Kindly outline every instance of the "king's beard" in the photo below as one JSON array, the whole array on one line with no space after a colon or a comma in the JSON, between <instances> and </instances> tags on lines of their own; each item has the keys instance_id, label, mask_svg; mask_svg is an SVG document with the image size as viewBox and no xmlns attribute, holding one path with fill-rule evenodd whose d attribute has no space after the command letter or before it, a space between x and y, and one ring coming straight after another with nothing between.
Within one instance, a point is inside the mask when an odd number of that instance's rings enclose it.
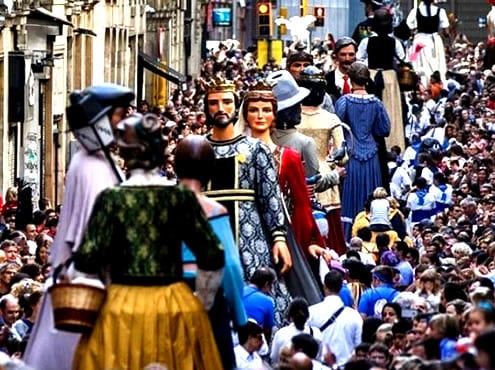
<instances>
[{"instance_id":1,"label":"king's beard","mask_svg":"<svg viewBox=\"0 0 495 370\"><path fill-rule=\"evenodd\" d=\"M221 128L225 128L230 125L230 124L235 122L235 115L231 116L224 112L222 112L215 114L215 115L212 119L212 123L214 127Z\"/></svg>"}]
</instances>

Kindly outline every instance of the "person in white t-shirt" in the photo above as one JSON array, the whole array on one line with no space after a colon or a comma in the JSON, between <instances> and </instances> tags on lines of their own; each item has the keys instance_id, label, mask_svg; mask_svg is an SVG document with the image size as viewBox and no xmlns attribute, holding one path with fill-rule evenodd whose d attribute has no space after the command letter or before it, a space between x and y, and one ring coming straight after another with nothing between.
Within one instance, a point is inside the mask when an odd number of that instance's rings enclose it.
<instances>
[{"instance_id":1,"label":"person in white t-shirt","mask_svg":"<svg viewBox=\"0 0 495 370\"><path fill-rule=\"evenodd\" d=\"M451 185L447 183L447 180L444 174L439 172L434 175L434 182L430 188L428 192L432 195L436 203L435 214L442 212L447 208L453 204L452 193L453 195L453 189Z\"/></svg>"},{"instance_id":2,"label":"person in white t-shirt","mask_svg":"<svg viewBox=\"0 0 495 370\"><path fill-rule=\"evenodd\" d=\"M270 357L272 365L276 365L279 361L280 351L283 347L290 345L292 337L299 334L306 333L311 335L317 340L321 341L321 333L318 328L307 325L307 321L309 317L308 303L304 298L298 297L292 300L288 309L287 317L290 322L288 326L283 327L276 332L273 339L272 344Z\"/></svg>"},{"instance_id":3,"label":"person in white t-shirt","mask_svg":"<svg viewBox=\"0 0 495 370\"><path fill-rule=\"evenodd\" d=\"M263 362L258 352L261 348L263 344L263 328L254 321L256 320L248 319L248 323L238 331L239 344L233 348L234 350L237 368L242 369L254 369L258 370L263 368Z\"/></svg>"},{"instance_id":4,"label":"person in white t-shirt","mask_svg":"<svg viewBox=\"0 0 495 370\"><path fill-rule=\"evenodd\" d=\"M324 282L324 289L326 296L323 301L317 304L310 306L309 310L310 314L308 325L319 327L322 331L322 338L323 358L330 352L334 355L338 366L344 365L351 357L354 349L361 341L363 321L360 314L355 310L349 307L345 307L339 295L343 282L343 278L340 272L332 269L325 277ZM330 317L334 317L333 323L329 322Z\"/></svg>"},{"instance_id":5,"label":"person in white t-shirt","mask_svg":"<svg viewBox=\"0 0 495 370\"><path fill-rule=\"evenodd\" d=\"M411 192L408 197L406 203L406 207L410 209L410 213L408 219L408 226L409 230L412 230L412 227L419 222L425 219L431 219L434 214L435 209L436 205L434 197L428 193L427 183L425 178L420 177L415 180L415 191Z\"/></svg>"}]
</instances>

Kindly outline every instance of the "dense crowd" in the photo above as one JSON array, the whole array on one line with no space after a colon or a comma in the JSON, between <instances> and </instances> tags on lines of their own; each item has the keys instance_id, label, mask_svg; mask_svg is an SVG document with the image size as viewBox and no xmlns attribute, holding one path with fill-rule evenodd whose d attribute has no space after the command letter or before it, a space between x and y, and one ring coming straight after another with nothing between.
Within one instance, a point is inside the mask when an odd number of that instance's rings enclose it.
<instances>
[{"instance_id":1,"label":"dense crowd","mask_svg":"<svg viewBox=\"0 0 495 370\"><path fill-rule=\"evenodd\" d=\"M457 28L457 18L425 0L406 17L409 28L423 28L412 38L392 38L391 14L380 1L363 1L370 17L356 27L355 35L335 40L329 33L325 40L312 40L309 45L299 42L287 46L280 66L273 59L263 66L257 66L255 49L240 50L236 41L228 40L209 52L199 77L188 79L187 90L174 89L166 106L153 107L144 100L128 111L155 114L168 141L159 174L173 184L182 180L176 165L177 148L186 137L210 135L208 91L219 79L230 81L235 85L237 114L249 122L250 110L237 103L250 104L254 91L260 96L260 82L270 81L276 72L287 70L293 77L277 77L284 81L293 78L306 92L307 100L302 100L302 116L313 116L325 110L343 133L343 137L314 141L318 152L324 152L323 161L332 171L333 184L320 191L311 181L308 169L309 155L302 154L307 188L319 234L316 264L309 269L324 297L318 302L293 294L285 310L275 290L285 278L266 265L247 274L241 301L249 321L233 331L233 351L238 369L495 369L495 358L492 350L495 333L495 73L492 63L493 39L473 45ZM19 360L37 320L44 284L51 274L50 247L56 235L60 207L54 209L45 198L26 219L25 201L18 204L17 188L8 188L3 201L0 258L0 315L3 325L0 335L0 352ZM401 86L395 70L398 62L406 62L419 76L413 88ZM435 51L439 68L425 67L423 55L431 45L427 35L441 36L442 53ZM365 101L377 122L365 129L354 106ZM312 129L304 119L290 127L274 122L272 129L280 134L294 129L306 134ZM325 204L319 194L336 188L337 203ZM252 135L272 148L281 137L272 132L272 140L256 132ZM339 148L345 149L346 160L325 161ZM433 12L437 25L434 30L422 23ZM280 119L280 105L285 103L275 88L267 101L278 99ZM398 60L393 65L381 58L380 52ZM391 48L374 52L378 42ZM293 216L293 226L297 233L297 220ZM332 224L337 214L339 227ZM437 34L438 29L445 29L444 35Z\"/></svg>"}]
</instances>

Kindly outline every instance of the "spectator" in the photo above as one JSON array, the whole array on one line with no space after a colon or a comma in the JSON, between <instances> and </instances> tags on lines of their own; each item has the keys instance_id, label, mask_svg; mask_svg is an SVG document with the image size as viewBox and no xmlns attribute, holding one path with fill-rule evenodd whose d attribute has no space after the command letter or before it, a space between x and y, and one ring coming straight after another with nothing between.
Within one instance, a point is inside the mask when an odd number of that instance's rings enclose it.
<instances>
[{"instance_id":1,"label":"spectator","mask_svg":"<svg viewBox=\"0 0 495 370\"><path fill-rule=\"evenodd\" d=\"M27 340L30 334L38 315L41 298L43 292L42 285L38 282L28 279L26 279L12 286L12 295L19 300L20 307L22 310L22 317L17 320L13 325L14 330L18 333L22 340Z\"/></svg>"},{"instance_id":2,"label":"spectator","mask_svg":"<svg viewBox=\"0 0 495 370\"><path fill-rule=\"evenodd\" d=\"M387 346L381 343L374 343L370 348L368 354L368 359L376 366L382 368L388 368L391 358L391 356Z\"/></svg>"},{"instance_id":3,"label":"spectator","mask_svg":"<svg viewBox=\"0 0 495 370\"><path fill-rule=\"evenodd\" d=\"M263 366L263 362L258 352L260 350L263 343L263 328L250 318L247 324L239 330L239 344L234 349L237 367L241 369L261 369Z\"/></svg>"},{"instance_id":4,"label":"spectator","mask_svg":"<svg viewBox=\"0 0 495 370\"><path fill-rule=\"evenodd\" d=\"M316 359L320 351L320 346L318 341L312 336L308 334L302 333L292 337L291 343L292 341L291 352L299 352L303 353L311 359L312 365L312 370L329 370L330 368L324 365Z\"/></svg>"},{"instance_id":5,"label":"spectator","mask_svg":"<svg viewBox=\"0 0 495 370\"><path fill-rule=\"evenodd\" d=\"M402 319L402 310L400 305L396 303L392 302L387 302L383 307L381 315L383 322L393 324L398 321Z\"/></svg>"},{"instance_id":6,"label":"spectator","mask_svg":"<svg viewBox=\"0 0 495 370\"><path fill-rule=\"evenodd\" d=\"M487 370L495 370L495 358L493 352L493 344L495 341L495 330L494 329L487 331L478 337L477 337L474 343L477 350L476 360L480 368Z\"/></svg>"},{"instance_id":7,"label":"spectator","mask_svg":"<svg viewBox=\"0 0 495 370\"><path fill-rule=\"evenodd\" d=\"M274 301L269 295L272 289L272 285L276 278L275 272L268 268L261 268L254 272L250 280L250 284L244 287L243 294L243 301L248 318L255 320L263 329L265 336L268 340L271 338L271 334L274 323Z\"/></svg>"},{"instance_id":8,"label":"spectator","mask_svg":"<svg viewBox=\"0 0 495 370\"><path fill-rule=\"evenodd\" d=\"M380 317L383 308L386 303L392 302L399 292L393 287L394 270L388 266L377 266L372 271L372 288L367 290L363 293L359 302L358 309L359 313L365 318L368 316Z\"/></svg>"},{"instance_id":9,"label":"spectator","mask_svg":"<svg viewBox=\"0 0 495 370\"><path fill-rule=\"evenodd\" d=\"M17 298L10 294L8 294L3 296L0 300L0 312L1 316L0 319L4 326L4 333L7 332L7 337L6 344L8 353L12 355L13 353L18 352L20 341L21 343L22 338L19 334L14 327L14 323L19 319L20 309L19 303Z\"/></svg>"},{"instance_id":10,"label":"spectator","mask_svg":"<svg viewBox=\"0 0 495 370\"><path fill-rule=\"evenodd\" d=\"M309 326L306 323L309 317L308 303L302 298L294 298L289 306L287 315L290 323L288 326L281 328L276 332L272 342L270 359L273 365L278 363L280 350L291 343L291 339L296 335L304 333L307 333L317 340L321 342L321 333L318 328Z\"/></svg>"},{"instance_id":11,"label":"spectator","mask_svg":"<svg viewBox=\"0 0 495 370\"><path fill-rule=\"evenodd\" d=\"M352 308L345 307L339 295L343 283L343 279L340 272L333 270L325 275L324 284L325 297L323 301L309 308L310 316L307 324L320 328L322 335L323 356L329 351L335 356L337 365L340 366L346 363L350 358L355 347L361 342L362 328L362 320L358 313Z\"/></svg>"}]
</instances>

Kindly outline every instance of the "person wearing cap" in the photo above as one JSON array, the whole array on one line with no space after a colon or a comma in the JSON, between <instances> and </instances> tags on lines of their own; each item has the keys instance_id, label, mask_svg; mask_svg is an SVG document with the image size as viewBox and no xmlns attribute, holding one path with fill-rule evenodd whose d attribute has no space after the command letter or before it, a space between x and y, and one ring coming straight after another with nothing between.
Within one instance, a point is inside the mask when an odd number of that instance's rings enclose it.
<instances>
[{"instance_id":1,"label":"person wearing cap","mask_svg":"<svg viewBox=\"0 0 495 370\"><path fill-rule=\"evenodd\" d=\"M206 136L215 151L215 166L204 194L221 203L228 210L235 240L238 246L245 279L249 280L254 272L263 266L277 269L284 275L292 266L291 256L287 245L284 215L276 168L270 148L259 140L244 135L233 125L236 120L237 97L234 83L228 80L216 79L208 86L205 98L205 106L208 124L213 128L211 134ZM274 284L273 291L276 298L276 323L281 323L290 298L283 279L278 279Z\"/></svg>"},{"instance_id":2,"label":"person wearing cap","mask_svg":"<svg viewBox=\"0 0 495 370\"><path fill-rule=\"evenodd\" d=\"M319 173L324 174L334 171L338 173L340 182L340 172L348 159L345 146L343 126L350 130L335 114L329 112L322 108L325 92L326 80L323 72L314 66L307 66L300 74L298 81L299 86L309 89L309 95L302 100L302 121L297 127L298 132L313 138L317 145L319 165ZM316 198L325 209L327 213L327 220L330 228L327 239L327 245L341 255L345 253L345 241L341 223L341 205L339 187L336 183L325 191L317 191ZM327 160L341 151L342 155L329 164ZM328 149L331 142L332 149Z\"/></svg>"},{"instance_id":3,"label":"person wearing cap","mask_svg":"<svg viewBox=\"0 0 495 370\"><path fill-rule=\"evenodd\" d=\"M409 57L413 64L414 70L422 75L423 85L427 86L426 79L436 71L440 73L441 79L445 80L445 75L447 69L444 44L442 38L437 31L442 30L444 34L449 26L449 22L446 10L434 4L434 0L423 0L409 12L406 22L411 31L416 31L411 48L412 52Z\"/></svg>"},{"instance_id":4,"label":"person wearing cap","mask_svg":"<svg viewBox=\"0 0 495 370\"><path fill-rule=\"evenodd\" d=\"M314 60L312 55L302 51L296 53L290 54L288 58L286 63L287 67L286 68L291 74L298 83L301 77L301 72L305 69L311 66L314 66ZM323 101L321 102L322 108L326 110L331 113L334 113L335 109L331 98L326 92L323 97Z\"/></svg>"},{"instance_id":5,"label":"person wearing cap","mask_svg":"<svg viewBox=\"0 0 495 370\"><path fill-rule=\"evenodd\" d=\"M395 299L399 292L394 287L394 282L395 270L388 266L381 265L376 267L372 271L372 288L365 290L361 296L358 307L359 312L363 318L370 317L376 317L380 318L383 307L386 303L391 302Z\"/></svg>"},{"instance_id":6,"label":"person wearing cap","mask_svg":"<svg viewBox=\"0 0 495 370\"><path fill-rule=\"evenodd\" d=\"M73 256L74 276L99 276L104 271L102 279L109 282L106 288L106 298L91 332L85 333L78 345L72 366L73 370L140 369L153 362L164 363L171 370L190 370L197 368L208 370L222 369L222 365L206 311L210 310L222 280L225 255L223 247L211 228L194 193L186 188L169 186L168 181L160 175L158 169L163 162L166 143L159 118L152 114L143 115L135 113L118 123L116 135L116 143L129 171L129 177L118 186L108 188L98 196L81 244ZM181 255L182 242L186 243L195 256L197 267L194 293L183 280L183 267Z\"/></svg>"},{"instance_id":7,"label":"person wearing cap","mask_svg":"<svg viewBox=\"0 0 495 370\"><path fill-rule=\"evenodd\" d=\"M373 32L373 19L375 10L376 10L383 6L383 0L361 0L364 4L366 18L363 22L358 23L352 35L352 39L358 44L364 39L370 36Z\"/></svg>"},{"instance_id":8,"label":"person wearing cap","mask_svg":"<svg viewBox=\"0 0 495 370\"><path fill-rule=\"evenodd\" d=\"M297 81L300 78L300 74L305 68L314 64L313 57L312 55L303 51L292 53L287 57L286 64L286 68Z\"/></svg>"},{"instance_id":9,"label":"person wearing cap","mask_svg":"<svg viewBox=\"0 0 495 370\"><path fill-rule=\"evenodd\" d=\"M79 246L96 198L105 189L121 181L115 172L116 167L103 152L104 148L98 144L102 138L107 146L113 143L113 129L107 130L108 126L113 127L125 116L129 104L134 98L132 91L122 86L111 84L94 85L82 91L76 91L71 94L71 105L68 109L68 124L81 146L72 159L65 178L64 206L61 213L56 239L51 248L50 261L53 266L63 264ZM24 357L26 363L40 370L61 369L71 369L75 347L81 337L77 334L59 331L54 328L52 303L49 294L45 294L40 309L39 317L33 329ZM99 125L107 134L99 138L87 134L94 133L92 126ZM91 140L85 141L88 136Z\"/></svg>"},{"instance_id":10,"label":"person wearing cap","mask_svg":"<svg viewBox=\"0 0 495 370\"><path fill-rule=\"evenodd\" d=\"M353 89L353 93L341 97L336 103L336 115L350 126L353 137L351 145L350 158L346 168L347 174L342 189L342 214L344 221L344 234L348 241L350 237L352 223L355 217L361 210L369 194L380 186L388 186L388 181L383 181L384 178L388 179L388 172L382 173L381 165L379 159L379 149L383 147L377 143L390 134L390 120L382 102L375 96L370 94L366 91L365 86L370 76L370 72L363 62L354 62L350 67L348 72ZM386 161L382 164L386 167Z\"/></svg>"},{"instance_id":11,"label":"person wearing cap","mask_svg":"<svg viewBox=\"0 0 495 370\"><path fill-rule=\"evenodd\" d=\"M348 70L351 64L356 62L357 44L351 37L342 37L337 40L332 56L336 64L336 68L326 73L325 78L327 82L326 91L330 96L335 106L336 101L342 96L351 92L351 85L348 74Z\"/></svg>"},{"instance_id":12,"label":"person wearing cap","mask_svg":"<svg viewBox=\"0 0 495 370\"><path fill-rule=\"evenodd\" d=\"M385 7L381 7L375 11L372 23L373 27L374 33L360 42L357 53L357 59L366 63L370 70L371 78L375 81L376 93L383 102L391 121L391 131L389 136L386 140L387 148L396 145L405 150L404 127L402 111L401 92L398 84L397 73L394 67L398 62L404 61L406 57L404 49L399 40L391 35L393 27L392 23L393 21L391 11Z\"/></svg>"}]
</instances>

